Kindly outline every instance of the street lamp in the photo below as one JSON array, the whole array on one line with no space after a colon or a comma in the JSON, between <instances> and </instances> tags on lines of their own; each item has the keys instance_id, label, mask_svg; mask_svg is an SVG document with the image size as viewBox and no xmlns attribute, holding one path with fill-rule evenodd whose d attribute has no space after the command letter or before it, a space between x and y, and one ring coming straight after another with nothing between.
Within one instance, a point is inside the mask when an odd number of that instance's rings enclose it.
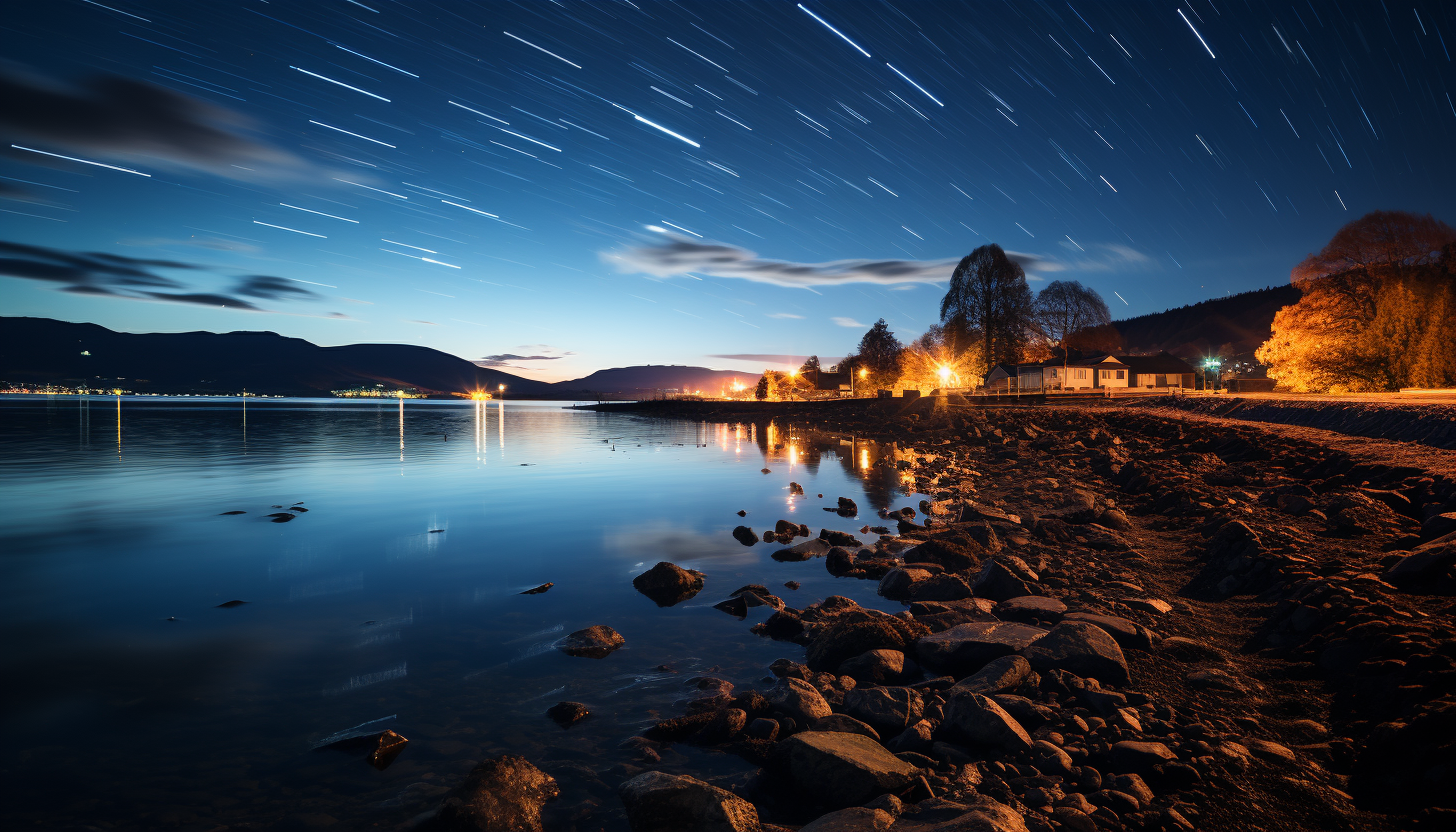
<instances>
[{"instance_id":1,"label":"street lamp","mask_svg":"<svg viewBox=\"0 0 1456 832\"><path fill-rule=\"evenodd\" d=\"M504 390L506 389L506 385L502 384L498 384L498 390L499 398L503 400L504 396Z\"/></svg>"},{"instance_id":2,"label":"street lamp","mask_svg":"<svg viewBox=\"0 0 1456 832\"><path fill-rule=\"evenodd\" d=\"M937 373L940 379L942 389L944 389L951 375L951 369L945 365L941 365L938 370Z\"/></svg>"},{"instance_id":3,"label":"street lamp","mask_svg":"<svg viewBox=\"0 0 1456 832\"><path fill-rule=\"evenodd\" d=\"M1205 372L1204 376L1205 384L1205 389L1207 389L1207 374L1209 370L1217 371L1221 364L1221 360L1216 358L1209 358L1204 363ZM1214 390L1216 393L1218 384L1218 376L1215 375Z\"/></svg>"}]
</instances>

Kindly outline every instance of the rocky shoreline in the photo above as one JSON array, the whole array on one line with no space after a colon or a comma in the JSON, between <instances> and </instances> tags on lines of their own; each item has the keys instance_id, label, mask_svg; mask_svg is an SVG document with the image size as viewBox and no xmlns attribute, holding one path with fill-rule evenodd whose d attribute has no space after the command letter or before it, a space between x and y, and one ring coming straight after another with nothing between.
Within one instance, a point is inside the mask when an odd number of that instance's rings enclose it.
<instances>
[{"instance_id":1,"label":"rocky shoreline","mask_svg":"<svg viewBox=\"0 0 1456 832\"><path fill-rule=\"evenodd\" d=\"M876 580L880 595L904 605L891 615L835 594L795 608L763 581L732 590L665 562L637 577L635 587L664 607L707 592L757 636L783 642L784 655L751 690L707 674L689 680L696 694L683 711L624 741L635 762L612 768L611 796L577 794L518 755L487 760L411 826L423 830L589 830L627 822L633 830L753 830L951 832L955 830L1456 829L1456 483L1438 471L1365 462L1348 452L1242 425L1182 423L1159 414L1071 407L977 408L941 401L874 403L780 415L897 440L880 462L931 500L866 518L852 502L826 495L835 514L813 538L807 526L780 520L767 532L745 517L740 543L775 546L775 560L819 559L842 580ZM741 757L756 769L749 777L698 779L663 762L672 745ZM571 655L600 658L622 644L608 621L565 638ZM567 725L586 716L585 707L565 701L550 716Z\"/></svg>"}]
</instances>

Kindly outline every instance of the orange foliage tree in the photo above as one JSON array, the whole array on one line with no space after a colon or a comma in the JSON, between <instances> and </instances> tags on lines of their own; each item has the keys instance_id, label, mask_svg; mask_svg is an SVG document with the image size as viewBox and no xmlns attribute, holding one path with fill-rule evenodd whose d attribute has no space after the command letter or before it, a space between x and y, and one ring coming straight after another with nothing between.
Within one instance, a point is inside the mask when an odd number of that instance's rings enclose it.
<instances>
[{"instance_id":1,"label":"orange foliage tree","mask_svg":"<svg viewBox=\"0 0 1456 832\"><path fill-rule=\"evenodd\" d=\"M1255 354L1269 369L1269 376L1295 392L1391 391L1404 386L1433 387L1456 386L1456 284L1452 281L1456 260L1456 230L1433 217L1377 210L1341 228L1319 253L1309 255L1291 271L1291 281L1302 290L1301 300L1276 313L1270 338Z\"/></svg>"}]
</instances>

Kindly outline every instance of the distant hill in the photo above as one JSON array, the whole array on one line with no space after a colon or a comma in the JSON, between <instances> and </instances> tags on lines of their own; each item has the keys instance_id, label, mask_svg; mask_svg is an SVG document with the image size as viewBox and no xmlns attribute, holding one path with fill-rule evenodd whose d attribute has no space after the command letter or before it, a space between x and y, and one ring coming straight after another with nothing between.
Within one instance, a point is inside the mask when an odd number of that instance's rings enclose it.
<instances>
[{"instance_id":1,"label":"distant hill","mask_svg":"<svg viewBox=\"0 0 1456 832\"><path fill-rule=\"evenodd\" d=\"M1225 351L1234 357L1247 358L1269 337L1274 316L1281 307L1295 303L1300 298L1300 291L1292 285L1283 285L1205 301L1182 307L1113 322L1128 353L1153 353L1164 350L1185 359Z\"/></svg>"},{"instance_id":2,"label":"distant hill","mask_svg":"<svg viewBox=\"0 0 1456 832\"><path fill-rule=\"evenodd\" d=\"M390 387L414 387L437 395L508 386L508 394L549 395L554 386L475 365L469 361L430 348L395 344L367 344L327 347L269 332L119 333L94 324L25 317L0 317L0 380L25 384L48 383L114 385L138 392L200 393L248 391L252 393L309 396L328 395L331 390L383 383Z\"/></svg>"},{"instance_id":3,"label":"distant hill","mask_svg":"<svg viewBox=\"0 0 1456 832\"><path fill-rule=\"evenodd\" d=\"M608 394L618 398L650 398L666 391L701 392L706 395L717 395L721 389L728 389L736 381L748 387L758 384L760 373L713 370L708 368L677 365L642 365L601 370L580 379L560 382L552 386L562 391L591 391Z\"/></svg>"}]
</instances>

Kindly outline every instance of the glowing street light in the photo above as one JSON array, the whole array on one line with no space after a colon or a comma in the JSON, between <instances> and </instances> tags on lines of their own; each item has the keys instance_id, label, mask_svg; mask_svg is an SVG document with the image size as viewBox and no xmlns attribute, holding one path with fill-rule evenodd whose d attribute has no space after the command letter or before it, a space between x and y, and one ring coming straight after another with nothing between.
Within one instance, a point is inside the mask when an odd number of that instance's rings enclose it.
<instances>
[{"instance_id":1,"label":"glowing street light","mask_svg":"<svg viewBox=\"0 0 1456 832\"><path fill-rule=\"evenodd\" d=\"M951 374L951 370L948 366L942 365L938 369L937 374L941 381L942 387L944 387L950 378Z\"/></svg>"}]
</instances>

